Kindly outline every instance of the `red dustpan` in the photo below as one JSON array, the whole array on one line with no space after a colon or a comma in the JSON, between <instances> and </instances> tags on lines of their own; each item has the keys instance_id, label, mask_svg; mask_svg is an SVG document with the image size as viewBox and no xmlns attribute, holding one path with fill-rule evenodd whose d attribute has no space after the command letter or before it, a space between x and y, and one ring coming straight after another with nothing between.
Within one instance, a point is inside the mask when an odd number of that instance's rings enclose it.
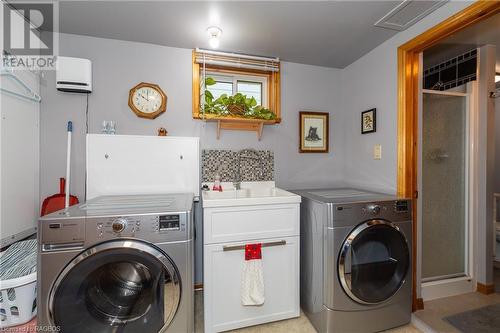
<instances>
[{"instance_id":1,"label":"red dustpan","mask_svg":"<svg viewBox=\"0 0 500 333\"><path fill-rule=\"evenodd\" d=\"M41 217L48 214L65 208L65 178L60 178L60 192L51 196L46 198L43 202L41 212ZM77 197L73 195L69 195L69 206L74 205L80 203Z\"/></svg>"}]
</instances>

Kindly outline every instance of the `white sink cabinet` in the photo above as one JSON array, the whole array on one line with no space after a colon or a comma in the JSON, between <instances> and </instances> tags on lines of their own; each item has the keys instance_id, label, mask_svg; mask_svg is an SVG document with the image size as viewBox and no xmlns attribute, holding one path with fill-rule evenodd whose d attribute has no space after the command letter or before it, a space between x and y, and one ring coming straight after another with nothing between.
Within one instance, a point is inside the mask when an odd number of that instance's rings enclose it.
<instances>
[{"instance_id":1,"label":"white sink cabinet","mask_svg":"<svg viewBox=\"0 0 500 333\"><path fill-rule=\"evenodd\" d=\"M219 193L211 191L203 193L204 241L204 309L205 333L218 332L300 316L299 283L300 205L301 197L274 187L274 182L256 183L242 183L242 190L236 191L227 184L223 184L224 191ZM241 284L244 259L244 244L263 243L262 252L265 292L265 303L260 306L242 306L241 301Z\"/></svg>"}]
</instances>

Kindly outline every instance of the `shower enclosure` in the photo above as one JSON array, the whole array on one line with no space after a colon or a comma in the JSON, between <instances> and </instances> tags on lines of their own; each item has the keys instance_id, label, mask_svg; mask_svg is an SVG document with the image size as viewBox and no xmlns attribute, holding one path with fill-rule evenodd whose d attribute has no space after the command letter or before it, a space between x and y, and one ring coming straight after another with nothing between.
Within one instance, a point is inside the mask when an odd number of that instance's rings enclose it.
<instances>
[{"instance_id":1,"label":"shower enclosure","mask_svg":"<svg viewBox=\"0 0 500 333\"><path fill-rule=\"evenodd\" d=\"M457 282L465 288L464 293L470 286L469 253L470 247L469 222L469 99L468 94L442 91L424 90L421 119L420 188L420 208L422 253L421 258L422 293L425 300L445 296L452 290L459 290Z\"/></svg>"}]
</instances>

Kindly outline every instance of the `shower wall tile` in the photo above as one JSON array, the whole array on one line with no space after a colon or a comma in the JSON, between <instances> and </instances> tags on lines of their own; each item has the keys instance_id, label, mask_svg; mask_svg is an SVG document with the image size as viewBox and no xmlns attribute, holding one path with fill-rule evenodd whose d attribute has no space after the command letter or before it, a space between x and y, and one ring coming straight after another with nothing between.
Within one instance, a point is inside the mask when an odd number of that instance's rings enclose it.
<instances>
[{"instance_id":1,"label":"shower wall tile","mask_svg":"<svg viewBox=\"0 0 500 333\"><path fill-rule=\"evenodd\" d=\"M217 173L219 173L223 182L231 182L236 180L239 168L240 178L241 181L270 181L274 180L274 152L266 150L253 150L249 149L241 151L221 150L202 150L202 182L213 182Z\"/></svg>"}]
</instances>

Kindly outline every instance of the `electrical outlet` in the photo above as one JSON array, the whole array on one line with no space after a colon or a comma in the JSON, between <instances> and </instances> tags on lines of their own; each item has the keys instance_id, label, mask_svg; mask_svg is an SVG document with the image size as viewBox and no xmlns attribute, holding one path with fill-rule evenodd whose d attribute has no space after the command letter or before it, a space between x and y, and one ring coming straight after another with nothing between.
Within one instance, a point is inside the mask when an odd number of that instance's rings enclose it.
<instances>
[{"instance_id":1,"label":"electrical outlet","mask_svg":"<svg viewBox=\"0 0 500 333\"><path fill-rule=\"evenodd\" d=\"M382 146L378 144L376 145L374 145L373 154L373 158L376 160L381 160L382 158Z\"/></svg>"}]
</instances>

